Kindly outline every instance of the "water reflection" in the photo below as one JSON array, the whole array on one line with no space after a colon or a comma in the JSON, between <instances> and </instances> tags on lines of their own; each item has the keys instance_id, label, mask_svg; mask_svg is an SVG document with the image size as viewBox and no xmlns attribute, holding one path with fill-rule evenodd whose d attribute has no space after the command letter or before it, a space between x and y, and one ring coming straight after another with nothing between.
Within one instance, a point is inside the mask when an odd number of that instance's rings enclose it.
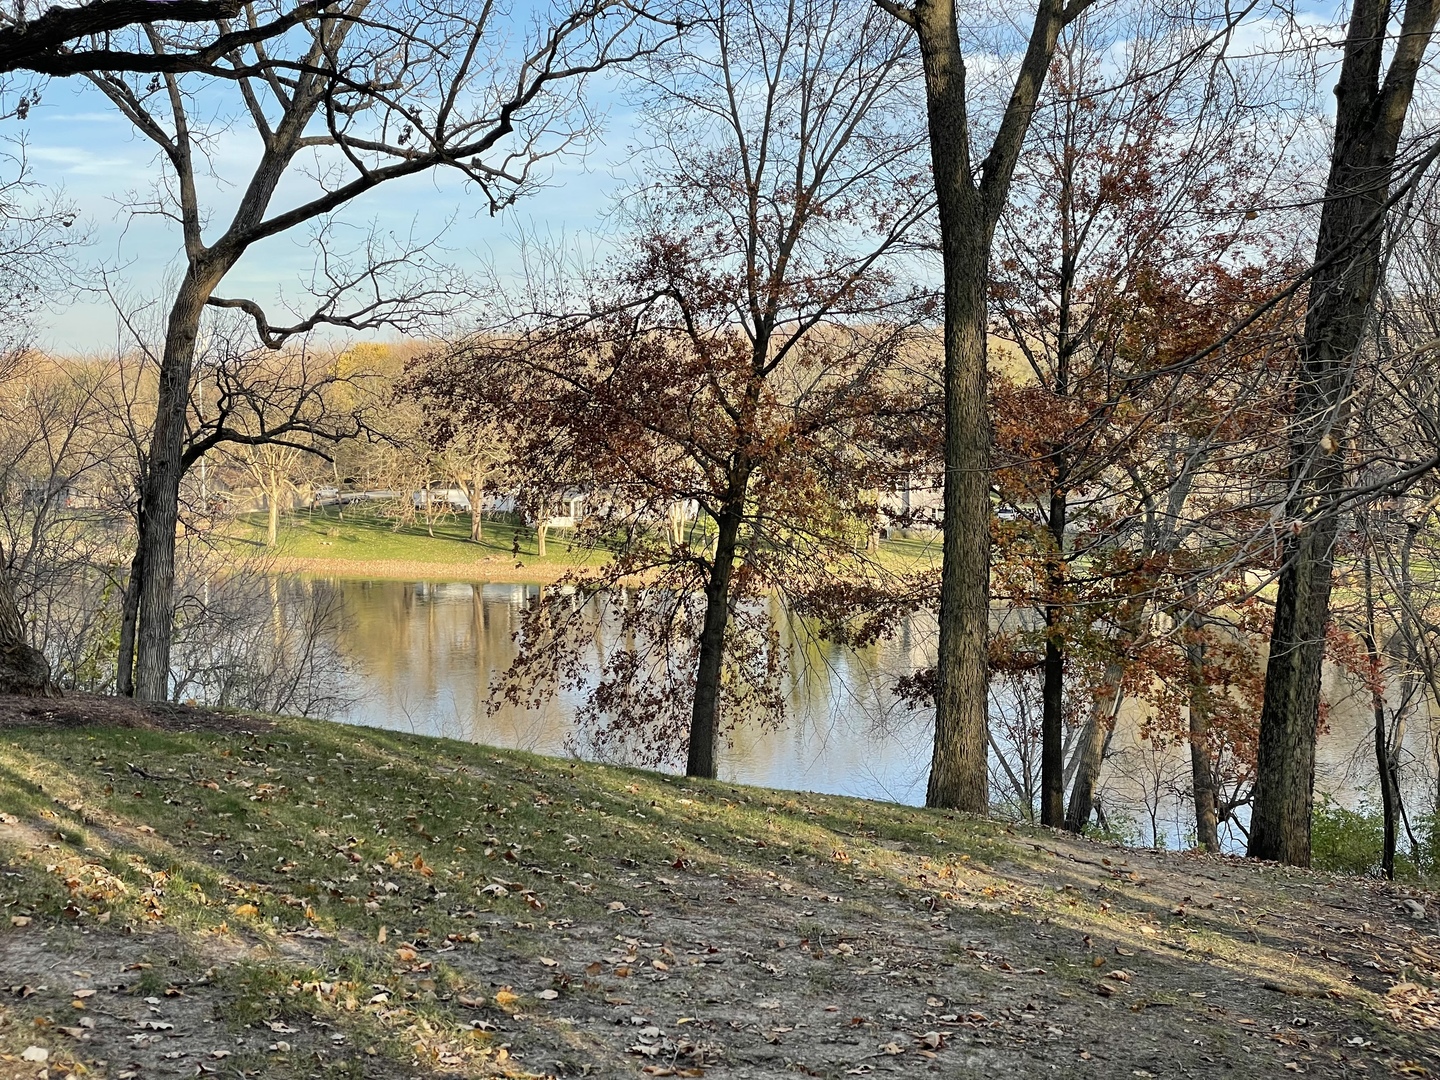
<instances>
[{"instance_id":1,"label":"water reflection","mask_svg":"<svg viewBox=\"0 0 1440 1080\"><path fill-rule=\"evenodd\" d=\"M512 660L522 609L539 591L538 585L366 582L337 582L344 614L337 644L352 663L357 681L356 702L337 718L351 722L561 755L577 749L572 721L585 689L563 691L536 710L508 706L489 712L490 688ZM785 688L792 720L782 731L742 724L720 755L721 778L736 782L868 797L916 804L923 800L932 716L895 699L893 677L931 662L934 634L911 624L895 640L857 651L794 638L797 631L782 619L802 661ZM596 660L603 648L604 634L596 633Z\"/></svg>"},{"instance_id":2,"label":"water reflection","mask_svg":"<svg viewBox=\"0 0 1440 1080\"><path fill-rule=\"evenodd\" d=\"M336 644L353 665L357 700L338 720L560 755L578 751L572 722L583 691L563 691L536 710L506 707L493 714L488 709L491 686L511 662L522 609L540 593L536 585L336 581L345 615ZM723 779L772 787L861 796L913 804L923 802L934 715L895 699L894 679L933 662L934 620L922 617L910 620L892 640L858 651L800 639L787 619L779 619L802 661L786 688L792 721L781 731L742 725L720 756ZM1157 751L1139 737L1140 711L1132 704L1123 709L1100 789L1112 819L1130 818L1132 835L1141 842L1185 845L1193 830L1193 812L1188 803L1189 761L1184 745ZM1330 723L1319 748L1316 789L1353 808L1376 789L1368 702L1331 671L1326 684ZM1407 795L1412 807L1434 805L1432 727L1416 722L1407 730ZM1232 829L1227 847L1242 848L1243 836ZM599 660L606 635L596 632L594 660Z\"/></svg>"}]
</instances>

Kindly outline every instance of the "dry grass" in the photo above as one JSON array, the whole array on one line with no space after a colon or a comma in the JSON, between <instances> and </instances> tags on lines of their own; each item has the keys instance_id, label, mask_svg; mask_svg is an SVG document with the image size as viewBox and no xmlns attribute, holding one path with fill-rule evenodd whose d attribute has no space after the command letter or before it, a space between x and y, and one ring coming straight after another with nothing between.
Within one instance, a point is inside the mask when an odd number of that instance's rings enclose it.
<instances>
[{"instance_id":1,"label":"dry grass","mask_svg":"<svg viewBox=\"0 0 1440 1080\"><path fill-rule=\"evenodd\" d=\"M394 1076L895 1075L1075 1076L1374 1075L1440 1066L1431 1041L1440 958L1433 912L1413 920L1389 887L1225 860L1141 852L891 804L726 786L318 722L235 718L197 730L52 726L35 717L0 730L0 965L12 990L0 1006L0 1076Z\"/></svg>"}]
</instances>

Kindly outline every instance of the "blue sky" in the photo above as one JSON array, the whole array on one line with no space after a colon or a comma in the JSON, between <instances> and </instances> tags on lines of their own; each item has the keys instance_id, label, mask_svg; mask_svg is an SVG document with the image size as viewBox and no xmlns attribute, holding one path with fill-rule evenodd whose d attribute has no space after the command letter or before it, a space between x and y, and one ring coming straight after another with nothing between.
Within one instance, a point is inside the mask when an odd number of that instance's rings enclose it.
<instances>
[{"instance_id":1,"label":"blue sky","mask_svg":"<svg viewBox=\"0 0 1440 1080\"><path fill-rule=\"evenodd\" d=\"M163 298L179 267L180 230L164 217L134 214L131 193L145 193L160 165L154 145L139 135L98 90L79 78L52 81L25 123L10 121L0 135L13 141L12 154L22 146L34 182L60 190L77 209L92 242L79 255L80 282L93 288L107 279L132 311ZM522 233L594 248L594 234L615 194L632 175L627 147L633 143L626 109L603 87L599 96L601 133L584 151L551 160L543 167L544 186L496 218L455 176L441 172L396 182L368 193L339 215L346 228L357 237L373 224L399 238L443 236L444 259L472 273L489 264L506 271L516 268ZM303 296L301 283L313 265L312 233L304 228L254 247L227 277L219 294L252 296L278 308L284 296ZM93 290L42 315L40 346L62 352L109 351L123 341L113 303ZM248 176L257 146L241 126L217 139L212 152L213 177L203 201L220 209L214 220L221 220L235 192L234 180Z\"/></svg>"},{"instance_id":2,"label":"blue sky","mask_svg":"<svg viewBox=\"0 0 1440 1080\"><path fill-rule=\"evenodd\" d=\"M491 217L482 201L446 172L435 173L385 185L349 205L340 220L357 235L372 224L397 237L443 235L444 259L472 273L494 266L503 276L518 268L522 233L593 253L604 251L604 216L616 194L635 179L637 169L635 117L611 84L594 86L587 103L597 111L601 131L581 152L550 160L544 167L544 186L498 218ZM80 257L83 283L93 287L100 281L99 267L125 307L135 310L164 299L178 269L179 233L174 223L153 215L135 215L129 193L145 191L160 168L156 150L89 83L79 78L51 82L25 122L6 121L0 137L22 141L33 180L63 190L93 240ZM283 298L303 296L302 281L313 265L313 233L302 228L253 248L220 286L219 295L252 297L273 308L272 319L281 319ZM42 321L40 346L62 352L108 351L126 344L112 302L94 291L48 311ZM253 162L259 145L243 122L217 134L211 149L212 174L201 201L217 208L216 220L222 219ZM214 114L237 113L234 104L221 105L221 91L205 91L202 101ZM1263 19L1253 30L1258 48L1273 32L1273 24ZM282 190L279 203L304 191L299 181ZM982 71L986 57L971 56Z\"/></svg>"}]
</instances>

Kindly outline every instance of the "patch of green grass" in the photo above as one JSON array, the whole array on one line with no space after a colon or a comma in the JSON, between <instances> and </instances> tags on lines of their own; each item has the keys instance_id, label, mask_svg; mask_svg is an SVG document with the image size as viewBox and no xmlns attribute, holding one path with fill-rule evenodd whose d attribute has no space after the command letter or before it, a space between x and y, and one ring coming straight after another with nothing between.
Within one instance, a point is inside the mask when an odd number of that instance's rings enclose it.
<instances>
[{"instance_id":1,"label":"patch of green grass","mask_svg":"<svg viewBox=\"0 0 1440 1080\"><path fill-rule=\"evenodd\" d=\"M485 520L482 541L471 542L469 515L444 513L428 526L421 520L399 523L373 506L359 505L341 509L331 507L287 515L282 521L277 549L280 554L298 558L449 563L472 561L488 557L513 558L517 554L527 562L538 561L566 566L598 564L606 554L575 544L571 532L551 529L547 535L547 550L543 560L538 554L535 530L507 520ZM234 529L235 541L250 546L265 544L265 515L255 514L239 518Z\"/></svg>"},{"instance_id":2,"label":"patch of green grass","mask_svg":"<svg viewBox=\"0 0 1440 1080\"><path fill-rule=\"evenodd\" d=\"M357 505L342 509L333 507L290 514L283 518L276 551L282 555L295 558L383 562L387 561L450 564L488 559L497 560L519 558L527 564L567 568L600 566L608 556L607 550L577 543L571 531L550 529L544 558L539 555L535 530L505 517L485 521L481 542L471 542L468 514L443 514L428 526L421 520L399 523L375 506ZM873 558L884 569L897 574L939 567L940 549L938 536L884 540ZM233 534L236 543L249 547L262 546L265 541L266 515L253 513L237 520ZM694 543L707 543L703 528L695 531Z\"/></svg>"}]
</instances>

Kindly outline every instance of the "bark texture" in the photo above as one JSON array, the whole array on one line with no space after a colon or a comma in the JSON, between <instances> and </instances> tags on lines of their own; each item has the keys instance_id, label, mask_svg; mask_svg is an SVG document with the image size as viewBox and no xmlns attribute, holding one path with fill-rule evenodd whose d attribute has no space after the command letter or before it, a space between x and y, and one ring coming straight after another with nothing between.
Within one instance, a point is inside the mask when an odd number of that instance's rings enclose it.
<instances>
[{"instance_id":1,"label":"bark texture","mask_svg":"<svg viewBox=\"0 0 1440 1080\"><path fill-rule=\"evenodd\" d=\"M1050 598L1045 609L1047 631L1043 664L1041 774L1041 825L1058 828L1064 824L1065 809L1064 774L1064 686L1066 670L1065 648L1057 625L1065 612L1060 602L1060 593L1064 584L1064 549L1067 507L1066 495L1061 489L1050 493L1049 528L1056 553L1047 567L1047 586Z\"/></svg>"},{"instance_id":2,"label":"bark texture","mask_svg":"<svg viewBox=\"0 0 1440 1080\"><path fill-rule=\"evenodd\" d=\"M1076 834L1083 833L1093 813L1101 769L1122 699L1121 682L1123 670L1119 662L1111 662L1106 669L1103 692L1097 696L1088 718L1082 730L1076 751L1077 761L1071 793L1064 821L1064 829Z\"/></svg>"},{"instance_id":3,"label":"bark texture","mask_svg":"<svg viewBox=\"0 0 1440 1080\"><path fill-rule=\"evenodd\" d=\"M1209 688L1204 678L1204 642L1192 639L1185 647L1191 676L1189 699L1189 737L1192 771L1192 786L1195 814L1197 843L1211 853L1220 853L1218 830L1218 804L1214 770L1209 739ZM1199 616L1192 609L1191 618L1198 620Z\"/></svg>"},{"instance_id":4,"label":"bark texture","mask_svg":"<svg viewBox=\"0 0 1440 1080\"><path fill-rule=\"evenodd\" d=\"M712 565L705 589L706 605L700 637L686 768L686 776L713 778L717 775L717 754L720 723L720 697L725 635L729 617L731 579L738 547L743 508L743 501L722 511L717 522L718 533Z\"/></svg>"},{"instance_id":5,"label":"bark texture","mask_svg":"<svg viewBox=\"0 0 1440 1080\"><path fill-rule=\"evenodd\" d=\"M911 26L918 37L925 77L931 153L939 216L944 287L944 467L943 554L936 684L936 730L926 805L984 813L988 812L988 661L991 423L988 409L986 356L987 324L986 295L994 230L1060 31L1088 5L1087 0L1039 0L1028 46L993 143L977 174L972 167L965 66L953 0L921 0L908 8L882 0L882 5Z\"/></svg>"},{"instance_id":6,"label":"bark texture","mask_svg":"<svg viewBox=\"0 0 1440 1080\"><path fill-rule=\"evenodd\" d=\"M1292 525L1284 541L1262 709L1249 856L1309 866L1318 707L1340 498L1346 485L1345 453L1355 358L1378 290L1385 205L1394 177L1397 150L1419 67L1434 31L1438 0L1409 0L1388 68L1383 64L1391 13L1387 0L1354 0L1337 87L1337 110L1333 151L1319 227L1291 421L1289 487L1285 518Z\"/></svg>"},{"instance_id":7,"label":"bark texture","mask_svg":"<svg viewBox=\"0 0 1440 1080\"><path fill-rule=\"evenodd\" d=\"M147 470L141 494L140 527L137 554L143 572L139 580L137 648L134 693L139 700L164 701L169 697L171 640L173 631L176 528L178 524L179 490L184 471L183 457L190 383L201 318L208 298L222 275L209 270L203 260L192 264L178 291L169 316L166 341L159 375L156 418L147 458Z\"/></svg>"}]
</instances>

